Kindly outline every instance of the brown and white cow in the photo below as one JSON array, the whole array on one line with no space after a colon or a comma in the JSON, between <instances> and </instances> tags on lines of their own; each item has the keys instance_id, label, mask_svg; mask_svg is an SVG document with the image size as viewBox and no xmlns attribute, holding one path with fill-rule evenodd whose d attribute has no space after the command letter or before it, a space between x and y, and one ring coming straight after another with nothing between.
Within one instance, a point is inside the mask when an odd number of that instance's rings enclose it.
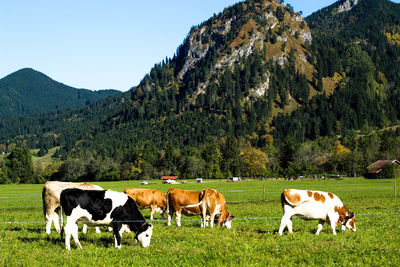
<instances>
[{"instance_id":1,"label":"brown and white cow","mask_svg":"<svg viewBox=\"0 0 400 267\"><path fill-rule=\"evenodd\" d=\"M167 202L165 194L161 191L153 189L143 189L127 188L123 191L135 201L138 206L142 208L151 208L150 219L153 220L153 216L155 212L160 213L163 217L167 207Z\"/></svg>"},{"instance_id":2,"label":"brown and white cow","mask_svg":"<svg viewBox=\"0 0 400 267\"><path fill-rule=\"evenodd\" d=\"M316 233L318 235L322 229L325 222L329 223L332 229L334 235L336 235L336 226L341 223L343 232L347 228L356 231L355 219L355 215L348 210L343 204L341 200L335 194L319 191L302 190L292 189L286 189L281 195L281 202L283 211L283 215L278 233L281 235L287 226L289 233L292 233L292 216L296 215L305 220L319 220L318 227Z\"/></svg>"},{"instance_id":3,"label":"brown and white cow","mask_svg":"<svg viewBox=\"0 0 400 267\"><path fill-rule=\"evenodd\" d=\"M181 215L182 213L188 216L197 215L201 214L200 208L198 204L200 202L202 195L202 191L194 190L185 190L172 188L167 191L167 204L168 222L168 226L172 225L171 224L171 219L174 213L177 226L181 226ZM192 207L186 207L191 205L195 205Z\"/></svg>"},{"instance_id":4,"label":"brown and white cow","mask_svg":"<svg viewBox=\"0 0 400 267\"><path fill-rule=\"evenodd\" d=\"M64 189L71 188L77 188L91 190L104 190L99 186L96 185L85 183L59 182L60 181L49 181L44 184L42 192L43 207L43 211L46 222L46 233L49 235L51 232L51 225L53 221L55 228L58 233L61 231L59 222L60 204L60 197L61 193ZM86 233L87 229L87 225L83 225L83 232ZM96 232L99 233L100 231L98 227L96 227Z\"/></svg>"},{"instance_id":5,"label":"brown and white cow","mask_svg":"<svg viewBox=\"0 0 400 267\"><path fill-rule=\"evenodd\" d=\"M215 216L218 216L217 226L221 225L226 227L230 229L232 225L231 224L234 217L227 211L225 197L221 193L214 189L210 189L206 188L208 189L203 190L201 199L199 203L200 208L202 216L202 220L201 227L206 227L206 217L208 213L210 216L210 225L213 229L214 220Z\"/></svg>"}]
</instances>

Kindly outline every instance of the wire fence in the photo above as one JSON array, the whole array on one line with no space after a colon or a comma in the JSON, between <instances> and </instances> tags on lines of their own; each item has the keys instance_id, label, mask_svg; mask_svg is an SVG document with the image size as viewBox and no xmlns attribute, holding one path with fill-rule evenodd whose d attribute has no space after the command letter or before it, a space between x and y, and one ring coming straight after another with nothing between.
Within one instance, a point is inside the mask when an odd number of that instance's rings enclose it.
<instances>
[{"instance_id":1,"label":"wire fence","mask_svg":"<svg viewBox=\"0 0 400 267\"><path fill-rule=\"evenodd\" d=\"M281 220L282 216L269 216L265 217L235 217L234 220L237 221L248 221L246 220L255 221ZM366 213L356 214L356 217L382 216L388 216L386 215L394 216L392 215L399 216L400 216L400 211L396 212L384 212ZM40 224L42 225L46 223L43 221L9 221L5 222L5 221L1 222L0 220L0 224ZM166 223L169 221L166 219L154 219L152 220L148 220L148 222L155 223ZM181 222L197 222L199 221L198 217L197 219L191 218L193 219L187 218L181 218ZM141 220L127 220L125 221L117 221L115 222L125 223L140 222L144 222ZM295 216L298 218L307 218L309 217L301 216Z\"/></svg>"},{"instance_id":2,"label":"wire fence","mask_svg":"<svg viewBox=\"0 0 400 267\"><path fill-rule=\"evenodd\" d=\"M276 197L268 199L266 196L279 195L281 192L282 185L270 185L267 187L258 185L256 186L249 186L243 189L237 188L219 190L229 199L240 198L240 193L255 199L247 199L243 197L239 200L232 200L226 202L229 204L256 203L265 203L280 200ZM21 194L3 194L0 197L0 211L41 209L43 205L22 205L26 202L42 203L41 194L24 194L22 197ZM346 192L350 191L359 192L366 190L380 191L384 191L397 197L397 193L396 180L394 183L388 182L382 182L378 184L353 183L351 184L339 184L335 185L335 192ZM235 221L241 221L245 220L258 221L276 220L281 219L281 216L271 216L269 217L235 217ZM400 211L394 211L390 212L381 212L356 214L357 217L364 216L381 216L385 215L396 216L400 215ZM16 219L15 221L0 221L0 224L45 224L44 220L42 221L25 221ZM199 219L193 219L182 217L181 222L199 221ZM150 221L157 223L166 222L168 220L160 219Z\"/></svg>"}]
</instances>

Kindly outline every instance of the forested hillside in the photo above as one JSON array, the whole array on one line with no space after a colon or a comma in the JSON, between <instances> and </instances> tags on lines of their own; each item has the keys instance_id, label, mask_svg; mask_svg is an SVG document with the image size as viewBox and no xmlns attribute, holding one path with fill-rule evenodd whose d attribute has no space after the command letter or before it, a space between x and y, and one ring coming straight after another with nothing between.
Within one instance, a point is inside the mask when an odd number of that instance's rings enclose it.
<instances>
[{"instance_id":1,"label":"forested hillside","mask_svg":"<svg viewBox=\"0 0 400 267\"><path fill-rule=\"evenodd\" d=\"M281 116L275 119L274 124L277 128L275 137L285 136L289 133L295 133L298 139L304 138L315 139L321 136L340 134L345 136L354 130L372 127L382 128L397 123L400 116L400 51L400 47L391 37L399 33L400 15L400 5L386 0L361 0L348 12L337 13L338 8L341 1L308 17L307 21L313 32L313 43L311 47L312 59L317 70L320 90L327 91L326 95L315 97L309 103L287 116Z\"/></svg>"},{"instance_id":2,"label":"forested hillside","mask_svg":"<svg viewBox=\"0 0 400 267\"><path fill-rule=\"evenodd\" d=\"M174 174L190 178L196 177L219 178L242 175L249 176L282 176L291 177L303 174L311 175L340 172L350 175L361 174L375 159L400 157L399 139L400 97L400 47L398 43L400 6L387 0L340 1L304 19L279 1L249 0L228 8L192 29L174 56L156 64L137 86L127 92L98 101L82 109L5 119L0 124L0 142L5 152L12 145L39 148L44 151L52 147L61 146L54 156L64 161L62 168L45 170L44 175L53 179L76 180L124 179L156 177L162 174Z\"/></svg>"},{"instance_id":3,"label":"forested hillside","mask_svg":"<svg viewBox=\"0 0 400 267\"><path fill-rule=\"evenodd\" d=\"M23 115L28 115L76 107L80 107L91 104L98 100L120 92L115 90L110 90L92 91L84 89L76 89L55 81L42 73L32 69L26 68L15 72L1 79L0 80L0 104L1 108L0 117Z\"/></svg>"}]
</instances>

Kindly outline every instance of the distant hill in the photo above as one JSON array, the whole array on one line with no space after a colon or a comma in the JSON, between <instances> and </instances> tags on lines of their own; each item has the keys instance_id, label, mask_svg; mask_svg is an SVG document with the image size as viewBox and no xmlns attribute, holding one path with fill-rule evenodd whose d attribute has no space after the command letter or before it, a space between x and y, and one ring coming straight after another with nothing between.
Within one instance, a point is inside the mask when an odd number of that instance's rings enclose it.
<instances>
[{"instance_id":1,"label":"distant hill","mask_svg":"<svg viewBox=\"0 0 400 267\"><path fill-rule=\"evenodd\" d=\"M1 110L0 117L20 115L28 115L65 109L73 107L78 107L88 105L100 99L105 98L111 95L121 93L120 91L114 90L105 90L93 91L85 89L77 89L53 80L49 77L42 73L29 68L24 68L0 79L0 102Z\"/></svg>"}]
</instances>

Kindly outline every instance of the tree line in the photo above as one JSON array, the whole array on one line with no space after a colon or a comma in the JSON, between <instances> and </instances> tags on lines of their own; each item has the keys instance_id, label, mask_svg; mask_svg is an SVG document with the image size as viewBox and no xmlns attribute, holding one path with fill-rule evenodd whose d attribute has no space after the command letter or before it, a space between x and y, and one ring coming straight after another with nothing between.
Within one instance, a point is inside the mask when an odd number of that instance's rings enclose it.
<instances>
[{"instance_id":1,"label":"tree line","mask_svg":"<svg viewBox=\"0 0 400 267\"><path fill-rule=\"evenodd\" d=\"M255 146L258 137L254 135L238 140L232 136L221 138L208 137L206 143L200 146L179 148L168 143L160 150L152 141L144 142L123 154L118 158L112 158L103 154L93 151L80 152L80 155L70 156L57 166L50 164L44 168L33 166L31 153L27 148L16 147L8 154L4 158L0 165L0 183L42 183L48 180L73 181L107 181L149 179L157 179L164 175L176 175L183 179L193 179L199 177L210 179L226 179L235 176L253 178L272 178L279 177L294 178L299 176L314 177L328 176L335 173L349 177L366 175L368 166L377 160L384 159L398 159L400 155L400 127L377 132L370 129L358 133L354 132L346 137L341 139L334 137L322 137L317 140L302 143L298 143L295 138L290 136L281 141L279 146L274 146L273 138L270 134L264 137L266 141L262 147Z\"/></svg>"}]
</instances>

